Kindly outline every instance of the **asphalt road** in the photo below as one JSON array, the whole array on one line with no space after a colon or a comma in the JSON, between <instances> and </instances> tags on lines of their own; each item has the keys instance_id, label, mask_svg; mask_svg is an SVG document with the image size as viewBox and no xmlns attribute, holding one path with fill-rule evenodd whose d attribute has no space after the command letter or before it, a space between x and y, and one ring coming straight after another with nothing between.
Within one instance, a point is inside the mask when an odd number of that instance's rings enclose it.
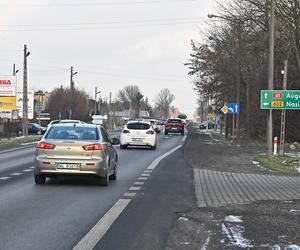
<instances>
[{"instance_id":1,"label":"asphalt road","mask_svg":"<svg viewBox=\"0 0 300 250\"><path fill-rule=\"evenodd\" d=\"M33 179L33 169L34 147L29 147L0 151L0 249L73 249L76 245L78 249L87 249L94 246L98 249L160 249L166 240L168 231L174 218L174 212L184 210L191 206L193 195L192 169L185 168L180 145L184 143L184 137L179 135L167 136L160 134L158 138L158 150L138 149L121 150L117 148L119 155L119 169L117 181L111 181L108 187L99 186L89 179L75 178L48 179L46 185L35 185ZM120 215L116 217L116 210L125 203L124 210L119 210ZM150 238L152 244L146 245ZM113 224L112 217L117 220ZM134 242L139 238L139 242ZM184 175L180 175L181 171Z\"/></svg>"}]
</instances>

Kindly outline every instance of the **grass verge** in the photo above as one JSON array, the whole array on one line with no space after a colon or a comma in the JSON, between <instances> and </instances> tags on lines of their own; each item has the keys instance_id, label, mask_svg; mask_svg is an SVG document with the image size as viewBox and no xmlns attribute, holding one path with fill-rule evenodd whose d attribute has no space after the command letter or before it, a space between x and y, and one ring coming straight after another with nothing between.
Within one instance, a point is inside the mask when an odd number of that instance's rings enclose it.
<instances>
[{"instance_id":1,"label":"grass verge","mask_svg":"<svg viewBox=\"0 0 300 250\"><path fill-rule=\"evenodd\" d=\"M3 149L11 147L20 145L20 144L33 142L38 141L40 140L42 136L40 135L31 135L29 136L25 136L9 138L1 138L0 141L0 149Z\"/></svg>"},{"instance_id":2,"label":"grass verge","mask_svg":"<svg viewBox=\"0 0 300 250\"><path fill-rule=\"evenodd\" d=\"M284 173L289 174L296 174L300 175L300 174L297 169L300 165L300 159L298 158L286 156L279 156L273 157L269 159L265 156L257 156L253 159L258 162L259 162L261 166L272 171Z\"/></svg>"}]
</instances>

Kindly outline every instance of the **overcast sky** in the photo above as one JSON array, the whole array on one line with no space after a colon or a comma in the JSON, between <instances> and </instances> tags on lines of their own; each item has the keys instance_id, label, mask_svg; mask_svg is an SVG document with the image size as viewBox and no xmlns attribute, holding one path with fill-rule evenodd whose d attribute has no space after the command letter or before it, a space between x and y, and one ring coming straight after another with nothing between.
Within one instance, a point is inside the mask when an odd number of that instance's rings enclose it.
<instances>
[{"instance_id":1,"label":"overcast sky","mask_svg":"<svg viewBox=\"0 0 300 250\"><path fill-rule=\"evenodd\" d=\"M174 104L182 112L189 114L194 113L196 106L196 96L193 90L192 78L187 76L188 69L182 65L189 59L190 39L201 40L200 30L204 29L207 21L207 14L213 12L216 5L214 0L84 0L2 0L0 4L1 13L0 18L0 75L6 75L11 74L14 62L20 70L23 64L23 45L26 43L31 54L28 58L28 84L35 89L50 90L61 85L69 86L70 69L71 65L78 74L74 76L75 86L86 90L92 97L96 85L100 89L102 98L109 96L109 92L116 96L118 90L127 85L135 84L141 88L143 95L148 97L151 103L161 88L169 88L175 96ZM22 85L22 70L18 75L19 86Z\"/></svg>"}]
</instances>

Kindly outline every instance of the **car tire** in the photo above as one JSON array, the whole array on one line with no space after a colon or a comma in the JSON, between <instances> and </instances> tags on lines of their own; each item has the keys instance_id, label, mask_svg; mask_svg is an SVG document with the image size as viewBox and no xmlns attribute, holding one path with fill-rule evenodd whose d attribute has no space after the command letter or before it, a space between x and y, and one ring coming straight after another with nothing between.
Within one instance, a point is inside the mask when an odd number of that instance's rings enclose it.
<instances>
[{"instance_id":1,"label":"car tire","mask_svg":"<svg viewBox=\"0 0 300 250\"><path fill-rule=\"evenodd\" d=\"M110 180L117 180L117 164L115 164L114 171L114 173L110 176Z\"/></svg>"},{"instance_id":2,"label":"car tire","mask_svg":"<svg viewBox=\"0 0 300 250\"><path fill-rule=\"evenodd\" d=\"M34 174L34 178L35 184L42 185L40 184L45 184L46 180L46 177L42 175L38 175Z\"/></svg>"},{"instance_id":3,"label":"car tire","mask_svg":"<svg viewBox=\"0 0 300 250\"><path fill-rule=\"evenodd\" d=\"M168 131L166 129L165 131L165 135L168 135Z\"/></svg>"},{"instance_id":4,"label":"car tire","mask_svg":"<svg viewBox=\"0 0 300 250\"><path fill-rule=\"evenodd\" d=\"M182 131L181 134L184 135L184 131Z\"/></svg>"},{"instance_id":5,"label":"car tire","mask_svg":"<svg viewBox=\"0 0 300 250\"><path fill-rule=\"evenodd\" d=\"M153 147L152 145L151 148L152 150L156 150L157 146L156 143Z\"/></svg>"},{"instance_id":6,"label":"car tire","mask_svg":"<svg viewBox=\"0 0 300 250\"><path fill-rule=\"evenodd\" d=\"M109 184L109 180L110 180L108 172L107 171L105 177L101 178L100 181L101 186L108 186Z\"/></svg>"},{"instance_id":7,"label":"car tire","mask_svg":"<svg viewBox=\"0 0 300 250\"><path fill-rule=\"evenodd\" d=\"M126 149L128 147L125 145L120 144L120 149Z\"/></svg>"}]
</instances>

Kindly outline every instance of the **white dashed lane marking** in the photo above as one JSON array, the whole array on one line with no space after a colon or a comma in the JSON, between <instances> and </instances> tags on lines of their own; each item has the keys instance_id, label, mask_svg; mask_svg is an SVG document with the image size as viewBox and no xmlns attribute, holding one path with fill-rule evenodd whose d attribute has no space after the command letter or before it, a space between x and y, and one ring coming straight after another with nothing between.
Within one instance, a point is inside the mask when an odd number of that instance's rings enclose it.
<instances>
[{"instance_id":1,"label":"white dashed lane marking","mask_svg":"<svg viewBox=\"0 0 300 250\"><path fill-rule=\"evenodd\" d=\"M13 173L9 175L15 176L19 176L23 174L24 173Z\"/></svg>"},{"instance_id":2,"label":"white dashed lane marking","mask_svg":"<svg viewBox=\"0 0 300 250\"><path fill-rule=\"evenodd\" d=\"M135 193L124 193L124 195L122 196L127 197L133 197L137 194Z\"/></svg>"},{"instance_id":3,"label":"white dashed lane marking","mask_svg":"<svg viewBox=\"0 0 300 250\"><path fill-rule=\"evenodd\" d=\"M137 187L133 186L129 188L129 191L137 191L141 189L141 187Z\"/></svg>"},{"instance_id":4,"label":"white dashed lane marking","mask_svg":"<svg viewBox=\"0 0 300 250\"><path fill-rule=\"evenodd\" d=\"M152 173L154 171L150 170L145 170L144 173Z\"/></svg>"},{"instance_id":5,"label":"white dashed lane marking","mask_svg":"<svg viewBox=\"0 0 300 250\"><path fill-rule=\"evenodd\" d=\"M145 182L134 182L134 185L144 185Z\"/></svg>"},{"instance_id":6,"label":"white dashed lane marking","mask_svg":"<svg viewBox=\"0 0 300 250\"><path fill-rule=\"evenodd\" d=\"M23 170L23 172L30 172L34 170L32 169L27 169Z\"/></svg>"},{"instance_id":7,"label":"white dashed lane marking","mask_svg":"<svg viewBox=\"0 0 300 250\"><path fill-rule=\"evenodd\" d=\"M138 180L147 180L149 178L147 177L139 177Z\"/></svg>"},{"instance_id":8,"label":"white dashed lane marking","mask_svg":"<svg viewBox=\"0 0 300 250\"><path fill-rule=\"evenodd\" d=\"M0 180L7 180L11 178L12 177L0 177Z\"/></svg>"},{"instance_id":9,"label":"white dashed lane marking","mask_svg":"<svg viewBox=\"0 0 300 250\"><path fill-rule=\"evenodd\" d=\"M142 177L149 177L151 175L149 174L141 174Z\"/></svg>"}]
</instances>

